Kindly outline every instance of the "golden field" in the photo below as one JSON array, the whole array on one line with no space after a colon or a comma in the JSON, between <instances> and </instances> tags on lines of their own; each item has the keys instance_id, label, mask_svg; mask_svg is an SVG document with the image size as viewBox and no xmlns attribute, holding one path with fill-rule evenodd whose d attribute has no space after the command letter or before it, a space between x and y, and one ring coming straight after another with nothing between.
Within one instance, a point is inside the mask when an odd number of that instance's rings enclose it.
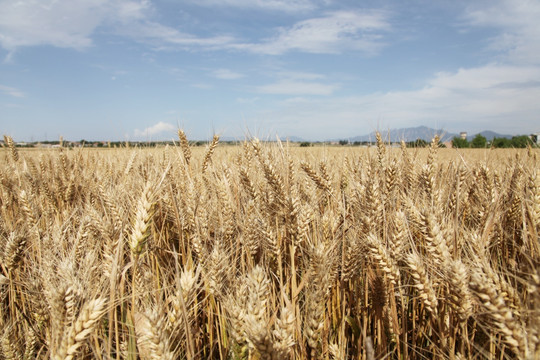
<instances>
[{"instance_id":1,"label":"golden field","mask_svg":"<svg viewBox=\"0 0 540 360\"><path fill-rule=\"evenodd\" d=\"M389 148L379 139L378 146L369 148L335 147L302 148L249 140L239 146L219 146L217 137L205 148L192 148L181 130L177 146L158 148L20 150L14 147L9 136L0 154L0 353L2 359L527 359L540 358L540 181L539 150L472 150L438 149L436 139L429 149Z\"/></svg>"}]
</instances>

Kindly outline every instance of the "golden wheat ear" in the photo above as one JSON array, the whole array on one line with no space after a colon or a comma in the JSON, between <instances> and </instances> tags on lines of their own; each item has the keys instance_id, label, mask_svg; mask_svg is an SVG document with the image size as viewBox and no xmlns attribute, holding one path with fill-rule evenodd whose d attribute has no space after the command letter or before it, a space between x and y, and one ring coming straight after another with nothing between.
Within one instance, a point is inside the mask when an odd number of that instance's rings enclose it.
<instances>
[{"instance_id":1,"label":"golden wheat ear","mask_svg":"<svg viewBox=\"0 0 540 360\"><path fill-rule=\"evenodd\" d=\"M79 349L90 336L105 313L106 299L102 298L99 298L89 301L85 304L76 320L67 331L60 344L59 348L51 354L51 357L56 360L70 360L74 358Z\"/></svg>"},{"instance_id":2,"label":"golden wheat ear","mask_svg":"<svg viewBox=\"0 0 540 360\"><path fill-rule=\"evenodd\" d=\"M213 154L218 144L219 140L219 135L214 135L212 141L208 147L201 166L202 170L202 173L205 173L211 160Z\"/></svg>"},{"instance_id":3,"label":"golden wheat ear","mask_svg":"<svg viewBox=\"0 0 540 360\"><path fill-rule=\"evenodd\" d=\"M4 142L10 150L11 158L16 164L19 160L19 154L15 144L11 136L5 135L4 136Z\"/></svg>"},{"instance_id":4,"label":"golden wheat ear","mask_svg":"<svg viewBox=\"0 0 540 360\"><path fill-rule=\"evenodd\" d=\"M187 165L189 166L192 155L191 150L189 146L189 142L185 133L183 130L179 129L178 131L178 135L183 155Z\"/></svg>"}]
</instances>

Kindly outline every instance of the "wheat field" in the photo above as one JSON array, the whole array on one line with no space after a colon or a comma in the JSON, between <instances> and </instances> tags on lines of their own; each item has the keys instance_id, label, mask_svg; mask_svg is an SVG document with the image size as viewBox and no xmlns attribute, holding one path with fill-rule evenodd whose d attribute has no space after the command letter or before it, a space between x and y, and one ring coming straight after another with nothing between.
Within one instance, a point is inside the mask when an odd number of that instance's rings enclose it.
<instances>
[{"instance_id":1,"label":"wheat field","mask_svg":"<svg viewBox=\"0 0 540 360\"><path fill-rule=\"evenodd\" d=\"M178 145L156 148L20 150L9 136L0 152L0 349L1 359L466 359L538 359L540 355L540 189L539 150L467 150L437 149L437 137L428 149L391 148L378 136L378 145L370 148L300 148L281 143L263 143L251 138L239 146L219 146L218 136L204 149L191 147L183 131L179 131Z\"/></svg>"}]
</instances>

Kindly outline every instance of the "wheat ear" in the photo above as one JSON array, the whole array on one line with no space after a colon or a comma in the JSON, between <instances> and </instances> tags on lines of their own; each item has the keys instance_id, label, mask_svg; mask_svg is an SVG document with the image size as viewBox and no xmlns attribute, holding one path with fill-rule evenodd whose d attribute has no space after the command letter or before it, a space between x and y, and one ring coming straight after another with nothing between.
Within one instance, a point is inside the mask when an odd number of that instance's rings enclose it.
<instances>
[{"instance_id":1,"label":"wheat ear","mask_svg":"<svg viewBox=\"0 0 540 360\"><path fill-rule=\"evenodd\" d=\"M275 339L274 348L279 359L286 359L291 357L294 353L296 322L295 310L294 309L291 302L283 292L282 297L285 305L280 309L280 316L276 320L273 333Z\"/></svg>"},{"instance_id":2,"label":"wheat ear","mask_svg":"<svg viewBox=\"0 0 540 360\"><path fill-rule=\"evenodd\" d=\"M174 353L171 351L168 333L165 329L165 317L160 315L155 311L147 311L145 314L141 313L134 313L134 320L135 330L137 337L137 345L140 357L144 360L171 360L175 358Z\"/></svg>"},{"instance_id":3,"label":"wheat ear","mask_svg":"<svg viewBox=\"0 0 540 360\"><path fill-rule=\"evenodd\" d=\"M181 148L187 165L189 166L191 158L191 150L189 146L189 142L185 133L182 129L178 129L178 135L180 142Z\"/></svg>"},{"instance_id":4,"label":"wheat ear","mask_svg":"<svg viewBox=\"0 0 540 360\"><path fill-rule=\"evenodd\" d=\"M12 159L14 162L18 162L19 160L19 155L14 142L11 136L5 135L4 136L4 140L6 144L10 150L11 155Z\"/></svg>"},{"instance_id":5,"label":"wheat ear","mask_svg":"<svg viewBox=\"0 0 540 360\"><path fill-rule=\"evenodd\" d=\"M144 246L150 234L151 209L153 204L151 198L152 187L150 182L147 183L138 201L135 216L133 228L129 240L129 245L133 254L137 256L141 254L144 248Z\"/></svg>"},{"instance_id":6,"label":"wheat ear","mask_svg":"<svg viewBox=\"0 0 540 360\"><path fill-rule=\"evenodd\" d=\"M438 300L435 293L433 286L429 278L421 260L420 256L416 253L411 253L405 259L408 266L410 270L410 274L414 280L415 286L418 291L423 304L434 317L436 316L438 312L437 310Z\"/></svg>"},{"instance_id":7,"label":"wheat ear","mask_svg":"<svg viewBox=\"0 0 540 360\"><path fill-rule=\"evenodd\" d=\"M489 316L493 321L500 333L504 336L504 340L513 350L517 354L524 358L528 358L528 349L525 335L521 326L514 316L513 312L506 303L502 294L498 293L496 289L486 277L485 275L476 270L471 276L471 287Z\"/></svg>"},{"instance_id":8,"label":"wheat ear","mask_svg":"<svg viewBox=\"0 0 540 360\"><path fill-rule=\"evenodd\" d=\"M387 249L382 243L376 235L370 234L367 239L367 244L372 258L376 261L380 268L386 275L389 281L396 286L398 286L400 277L400 271L395 260Z\"/></svg>"},{"instance_id":9,"label":"wheat ear","mask_svg":"<svg viewBox=\"0 0 540 360\"><path fill-rule=\"evenodd\" d=\"M70 328L67 334L63 339L58 350L51 356L55 360L69 360L73 359L79 349L94 330L98 322L104 314L104 310L106 303L106 299L102 298L98 298L87 302L83 307L76 321Z\"/></svg>"},{"instance_id":10,"label":"wheat ear","mask_svg":"<svg viewBox=\"0 0 540 360\"><path fill-rule=\"evenodd\" d=\"M208 148L203 160L202 167L202 173L204 174L206 171L212 156L218 144L219 140L219 135L214 135L213 139L211 143Z\"/></svg>"}]
</instances>

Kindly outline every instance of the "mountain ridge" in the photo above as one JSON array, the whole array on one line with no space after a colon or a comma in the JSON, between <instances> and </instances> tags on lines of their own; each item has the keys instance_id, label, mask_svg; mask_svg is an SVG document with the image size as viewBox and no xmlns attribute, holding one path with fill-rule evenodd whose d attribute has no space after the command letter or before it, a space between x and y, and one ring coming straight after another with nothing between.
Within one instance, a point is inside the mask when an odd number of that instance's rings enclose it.
<instances>
[{"instance_id":1,"label":"mountain ridge","mask_svg":"<svg viewBox=\"0 0 540 360\"><path fill-rule=\"evenodd\" d=\"M430 142L435 135L439 135L442 142L450 141L455 137L460 137L459 133L449 132L443 129L436 129L425 126L402 128L379 131L382 137L385 142L399 142L402 140L406 142L415 141L419 139ZM260 140L275 141L278 137L281 141L302 142L335 142L345 140L351 142L376 142L376 130L368 134L347 137L328 139L316 141L303 138L299 136L290 135L281 137L281 136L268 137ZM471 141L475 136L479 134L483 136L489 141L496 137L499 138L506 138L510 139L514 135L502 134L489 130L483 130L482 132L467 135L467 140ZM221 138L222 141L242 141L244 139L227 136Z\"/></svg>"},{"instance_id":2,"label":"mountain ridge","mask_svg":"<svg viewBox=\"0 0 540 360\"><path fill-rule=\"evenodd\" d=\"M417 126L419 127L414 127L394 129L383 131L379 131L384 141L394 142L398 142L402 140L406 142L414 141L419 139L427 141L431 141L435 135L439 135L442 142L450 141L455 137L460 137L460 133L454 133L446 131L443 129L435 129L425 126ZM478 133L466 136L469 141L479 134L485 137L489 141L496 137L499 138L512 138L512 135L500 134L490 130L485 130ZM376 132L374 131L368 134L344 138L352 142L375 142Z\"/></svg>"}]
</instances>

